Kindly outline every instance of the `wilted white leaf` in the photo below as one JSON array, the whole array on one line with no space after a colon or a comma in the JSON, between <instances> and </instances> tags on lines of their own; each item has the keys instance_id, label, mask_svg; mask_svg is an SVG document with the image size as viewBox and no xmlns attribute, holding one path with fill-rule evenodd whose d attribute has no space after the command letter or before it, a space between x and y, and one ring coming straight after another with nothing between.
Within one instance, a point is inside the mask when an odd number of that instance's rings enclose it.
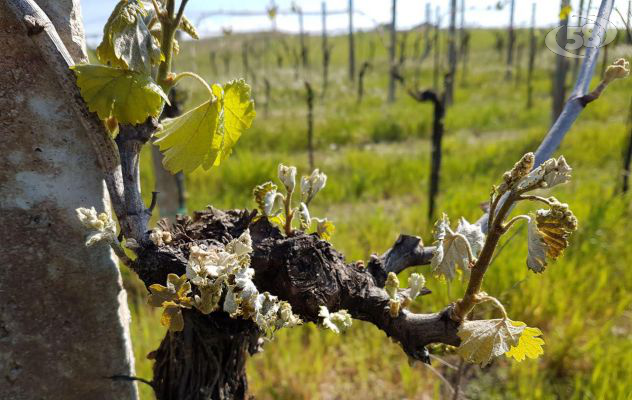
<instances>
[{"instance_id":1,"label":"wilted white leaf","mask_svg":"<svg viewBox=\"0 0 632 400\"><path fill-rule=\"evenodd\" d=\"M239 300L232 287L228 286L226 293L225 298L223 305L223 311L233 315L237 313L239 306Z\"/></svg>"},{"instance_id":2,"label":"wilted white leaf","mask_svg":"<svg viewBox=\"0 0 632 400\"><path fill-rule=\"evenodd\" d=\"M485 241L485 235L482 231L480 225L476 224L470 224L466 219L462 217L459 221L456 232L457 233L461 234L466 238L470 245L470 247L474 257L478 256L484 245ZM466 254L466 256L463 260L463 265L467 265L469 261ZM464 245L463 242L459 244Z\"/></svg>"},{"instance_id":3,"label":"wilted white leaf","mask_svg":"<svg viewBox=\"0 0 632 400\"><path fill-rule=\"evenodd\" d=\"M539 230L536 223L535 218L530 218L528 226L528 246L527 267L536 272L542 272L547 265L546 254L547 256L548 247L541 232Z\"/></svg>"},{"instance_id":4,"label":"wilted white leaf","mask_svg":"<svg viewBox=\"0 0 632 400\"><path fill-rule=\"evenodd\" d=\"M408 281L410 298L413 300L420 294L425 284L425 278L422 274L416 273L412 273L409 277Z\"/></svg>"},{"instance_id":5,"label":"wilted white leaf","mask_svg":"<svg viewBox=\"0 0 632 400\"><path fill-rule=\"evenodd\" d=\"M431 265L436 274L443 275L449 280L455 279L456 271L456 266L460 267L464 273L469 274L469 259L467 245L459 235L463 235L468 242L474 254L474 250L480 251L484 242L484 236L480 230L480 226L469 224L464 218L460 221L456 233L450 229L449 220L445 213L442 217L436 224L435 229L436 248L431 261Z\"/></svg>"},{"instance_id":6,"label":"wilted white leaf","mask_svg":"<svg viewBox=\"0 0 632 400\"><path fill-rule=\"evenodd\" d=\"M343 331L350 327L352 323L351 315L345 310L340 310L334 313L330 313L326 306L320 306L319 316L323 318L322 324L327 328L338 334Z\"/></svg>"},{"instance_id":7,"label":"wilted white leaf","mask_svg":"<svg viewBox=\"0 0 632 400\"><path fill-rule=\"evenodd\" d=\"M564 157L560 156L558 159L552 158L546 161L532 171L518 184L517 189L520 190L531 187L539 182L542 182L542 187L550 188L557 185L570 181L572 169L567 163Z\"/></svg>"},{"instance_id":8,"label":"wilted white leaf","mask_svg":"<svg viewBox=\"0 0 632 400\"><path fill-rule=\"evenodd\" d=\"M303 202L300 203L299 213L299 217L300 221L301 229L306 230L310 228L311 224L311 218L307 205Z\"/></svg>"},{"instance_id":9,"label":"wilted white leaf","mask_svg":"<svg viewBox=\"0 0 632 400\"><path fill-rule=\"evenodd\" d=\"M89 247L101 241L108 243L113 243L116 239L116 224L107 213L97 213L94 207L89 209L85 208L80 208L76 209L78 219L84 226L92 231L89 235L85 243L85 245Z\"/></svg>"},{"instance_id":10,"label":"wilted white leaf","mask_svg":"<svg viewBox=\"0 0 632 400\"><path fill-rule=\"evenodd\" d=\"M253 250L252 245L252 240L250 234L249 229L246 229L239 237L229 242L226 246L226 251L235 255L239 257L250 254Z\"/></svg>"},{"instance_id":11,"label":"wilted white leaf","mask_svg":"<svg viewBox=\"0 0 632 400\"><path fill-rule=\"evenodd\" d=\"M513 347L517 346L521 335L525 328L525 325L514 325L510 319L493 319L487 320L464 321L459 328L457 334L461 339L461 343L456 352L463 357L466 361L479 364L485 366L490 363L493 359L507 352Z\"/></svg>"},{"instance_id":12,"label":"wilted white leaf","mask_svg":"<svg viewBox=\"0 0 632 400\"><path fill-rule=\"evenodd\" d=\"M286 188L288 192L292 192L295 188L297 169L293 166L286 166L282 164L279 164L278 169L278 178L283 184Z\"/></svg>"},{"instance_id":13,"label":"wilted white leaf","mask_svg":"<svg viewBox=\"0 0 632 400\"><path fill-rule=\"evenodd\" d=\"M254 269L250 268L241 268L235 275L235 286L240 289L239 296L242 300L247 300L254 296L258 295L258 291L252 280L254 273Z\"/></svg>"},{"instance_id":14,"label":"wilted white leaf","mask_svg":"<svg viewBox=\"0 0 632 400\"><path fill-rule=\"evenodd\" d=\"M327 179L326 175L317 169L315 169L310 176L303 176L301 179L301 199L307 204L309 204L316 194L325 187Z\"/></svg>"}]
</instances>

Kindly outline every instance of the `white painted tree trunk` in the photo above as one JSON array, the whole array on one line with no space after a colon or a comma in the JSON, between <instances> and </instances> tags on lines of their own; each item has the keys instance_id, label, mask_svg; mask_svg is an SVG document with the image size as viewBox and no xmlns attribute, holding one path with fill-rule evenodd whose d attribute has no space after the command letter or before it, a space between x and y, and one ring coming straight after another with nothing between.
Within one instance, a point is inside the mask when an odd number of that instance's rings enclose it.
<instances>
[{"instance_id":1,"label":"white painted tree trunk","mask_svg":"<svg viewBox=\"0 0 632 400\"><path fill-rule=\"evenodd\" d=\"M129 331L129 312L116 260L106 244L87 249L84 245L85 233L75 215L75 208L95 206L100 212L109 209L101 173L87 136L76 116L64 102L55 78L20 25L16 24L6 2L0 0L0 68L2 75L0 86L0 214L3 218L0 233L0 395L3 399L136 399L136 386L129 382L109 380L112 375L133 375L133 360ZM52 21L75 61L87 60L79 0L37 0Z\"/></svg>"}]
</instances>

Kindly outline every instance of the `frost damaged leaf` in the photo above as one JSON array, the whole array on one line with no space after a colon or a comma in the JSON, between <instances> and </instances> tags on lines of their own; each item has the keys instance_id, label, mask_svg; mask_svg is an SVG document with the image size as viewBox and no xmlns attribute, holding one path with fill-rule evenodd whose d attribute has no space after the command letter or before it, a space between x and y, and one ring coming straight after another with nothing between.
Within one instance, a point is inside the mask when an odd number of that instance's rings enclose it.
<instances>
[{"instance_id":1,"label":"frost damaged leaf","mask_svg":"<svg viewBox=\"0 0 632 400\"><path fill-rule=\"evenodd\" d=\"M200 295L194 295L194 305L200 312L204 314L208 314L214 311L218 308L220 299L221 299L222 289L221 280L219 285L217 285L217 280L216 283L212 285L206 286L199 286L198 289L200 291Z\"/></svg>"},{"instance_id":2,"label":"frost damaged leaf","mask_svg":"<svg viewBox=\"0 0 632 400\"><path fill-rule=\"evenodd\" d=\"M547 265L546 255L548 249L542 234L538 229L534 218L530 218L528 226L528 249L527 264L528 268L538 273L543 272Z\"/></svg>"},{"instance_id":3,"label":"frost damaged leaf","mask_svg":"<svg viewBox=\"0 0 632 400\"><path fill-rule=\"evenodd\" d=\"M146 13L142 6L134 1L122 0L116 6L104 27L103 38L96 50L97 57L101 63L124 69L127 69L150 75L152 65L157 65L163 58L158 41L150 32L143 19Z\"/></svg>"},{"instance_id":4,"label":"frost damaged leaf","mask_svg":"<svg viewBox=\"0 0 632 400\"><path fill-rule=\"evenodd\" d=\"M413 273L409 276L408 283L409 289L409 293L411 300L413 300L420 295L424 287L426 281L424 276L419 273Z\"/></svg>"},{"instance_id":5,"label":"frost damaged leaf","mask_svg":"<svg viewBox=\"0 0 632 400\"><path fill-rule=\"evenodd\" d=\"M456 266L460 267L465 274L469 274L469 258L466 244L459 235L463 235L467 240L475 256L481 248L484 242L484 236L480 230L480 226L469 224L463 217L460 221L456 233L450 229L449 220L445 213L442 217L435 225L435 230L436 248L431 261L431 265L436 274L445 276L449 280L455 279L456 271Z\"/></svg>"},{"instance_id":6,"label":"frost damaged leaf","mask_svg":"<svg viewBox=\"0 0 632 400\"><path fill-rule=\"evenodd\" d=\"M191 284L187 280L186 274L179 277L175 274L169 274L167 278L167 285L154 284L149 287L150 293L148 300L148 304L154 307L164 307L161 319L161 324L173 332L180 331L184 328L184 323L181 308L191 308L193 304L193 300L187 295L191 293Z\"/></svg>"},{"instance_id":7,"label":"frost damaged leaf","mask_svg":"<svg viewBox=\"0 0 632 400\"><path fill-rule=\"evenodd\" d=\"M539 328L526 327L524 323L519 321L511 321L516 326L525 326L525 327L521 335L517 346L512 347L505 355L509 358L513 358L519 362L523 361L526 357L533 359L540 357L544 352L542 347L545 343L543 339L539 337L543 335Z\"/></svg>"},{"instance_id":8,"label":"frost damaged leaf","mask_svg":"<svg viewBox=\"0 0 632 400\"><path fill-rule=\"evenodd\" d=\"M525 329L524 325L517 325L508 319L493 319L487 320L464 321L459 328L457 334L461 338L461 343L456 352L467 361L473 363L479 364L483 367L487 365L495 358L506 353L513 347L517 346L522 333Z\"/></svg>"},{"instance_id":9,"label":"frost damaged leaf","mask_svg":"<svg viewBox=\"0 0 632 400\"><path fill-rule=\"evenodd\" d=\"M546 161L532 171L517 185L517 189L521 190L529 188L536 188L540 187L553 188L551 187L570 181L572 169L567 163L563 155L558 158L552 158Z\"/></svg>"},{"instance_id":10,"label":"frost damaged leaf","mask_svg":"<svg viewBox=\"0 0 632 400\"><path fill-rule=\"evenodd\" d=\"M71 67L77 77L77 84L83 98L91 112L96 112L102 121L114 117L120 123L138 124L144 122L149 116L158 117L162 110L164 102L168 102L168 98L160 87L149 76L135 72L103 66L83 64Z\"/></svg>"},{"instance_id":11,"label":"frost damaged leaf","mask_svg":"<svg viewBox=\"0 0 632 400\"><path fill-rule=\"evenodd\" d=\"M94 207L89 209L85 208L80 208L76 209L78 218L83 226L91 230L91 231L85 243L86 246L89 247L101 241L112 243L116 241L116 224L107 213L97 213Z\"/></svg>"},{"instance_id":12,"label":"frost damaged leaf","mask_svg":"<svg viewBox=\"0 0 632 400\"><path fill-rule=\"evenodd\" d=\"M485 240L485 235L482 231L481 226L477 224L470 224L466 219L462 217L459 221L456 232L457 233L461 234L466 238L470 245L471 251L476 258L484 246ZM464 265L468 265L469 261L466 253L465 257L462 261ZM461 245L465 245L462 242Z\"/></svg>"},{"instance_id":13,"label":"frost damaged leaf","mask_svg":"<svg viewBox=\"0 0 632 400\"><path fill-rule=\"evenodd\" d=\"M554 260L558 258L569 245L568 237L577 229L577 220L566 204L561 203L554 198L550 198L551 203L551 208L547 210L543 209L537 211L535 216L530 217L528 233L528 251L527 266L535 272L542 272L547 265L547 258Z\"/></svg>"},{"instance_id":14,"label":"frost damaged leaf","mask_svg":"<svg viewBox=\"0 0 632 400\"><path fill-rule=\"evenodd\" d=\"M242 80L228 82L223 88L218 85L213 85L213 94L210 99L179 117L162 121L162 129L156 133L156 143L165 156L162 164L173 173L181 171L191 172L201 165L206 170L218 165L229 156L234 146L244 131L250 127L255 115L254 104L250 97L250 87Z\"/></svg>"},{"instance_id":15,"label":"frost damaged leaf","mask_svg":"<svg viewBox=\"0 0 632 400\"><path fill-rule=\"evenodd\" d=\"M169 331L174 332L182 331L184 328L184 321L181 309L177 304L169 302L165 304L162 316L161 317L161 324L169 329Z\"/></svg>"},{"instance_id":16,"label":"frost damaged leaf","mask_svg":"<svg viewBox=\"0 0 632 400\"><path fill-rule=\"evenodd\" d=\"M352 319L350 314L345 310L340 310L334 313L330 313L326 306L320 306L319 317L323 318L322 324L327 328L338 334L343 331L349 328L352 324Z\"/></svg>"},{"instance_id":17,"label":"frost damaged leaf","mask_svg":"<svg viewBox=\"0 0 632 400\"><path fill-rule=\"evenodd\" d=\"M253 190L253 195L256 202L260 211L264 212L266 209L266 196L272 192L277 193L277 187L274 183L270 182L266 182L262 184L257 186Z\"/></svg>"},{"instance_id":18,"label":"frost damaged leaf","mask_svg":"<svg viewBox=\"0 0 632 400\"><path fill-rule=\"evenodd\" d=\"M305 203L301 202L298 210L299 214L300 228L303 230L308 230L311 226L312 222L310 214L307 206Z\"/></svg>"}]
</instances>

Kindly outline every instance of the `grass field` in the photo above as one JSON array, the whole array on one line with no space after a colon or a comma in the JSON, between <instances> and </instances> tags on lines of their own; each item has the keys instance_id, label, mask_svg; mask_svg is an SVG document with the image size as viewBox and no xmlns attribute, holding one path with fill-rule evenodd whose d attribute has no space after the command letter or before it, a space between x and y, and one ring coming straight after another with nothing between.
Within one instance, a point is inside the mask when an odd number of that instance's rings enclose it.
<instances>
[{"instance_id":1,"label":"grass field","mask_svg":"<svg viewBox=\"0 0 632 400\"><path fill-rule=\"evenodd\" d=\"M321 70L320 38L309 37L310 67L296 79L292 60L285 58L280 69L275 56L282 49L279 38L264 39L265 35L241 36L182 43L176 70L194 70L213 83L244 76L240 44L247 39L263 55L249 59L256 75L249 74L259 114L227 163L209 172L198 170L186 177L189 211L212 205L222 208L254 208L250 190L257 184L275 178L278 162L295 165L307 174L305 78L309 80L317 91L315 114L316 165L328 174L327 187L315 201L311 215L330 217L337 226L332 242L351 262L388 249L400 232L419 235L431 243L433 221L426 219L432 106L414 102L399 87L397 102L386 105L387 69L386 52L378 33L364 33L357 36L359 65L369 57L372 42L376 45L373 66L366 76L366 94L362 104L357 104L355 89L347 79L346 38L335 36L327 96L320 98ZM542 329L546 343L544 357L519 363L500 360L488 368L466 367L460 390L471 399L621 399L632 398L632 252L629 233L632 196L616 194L621 180L622 155L630 128L626 126L632 79L614 83L597 102L590 104L563 142L558 154L563 154L574 169L572 182L554 191L553 195L570 204L580 223L567 254L538 276L526 269L526 229L520 227L514 237L506 239L488 274L483 289L502 300L510 316ZM505 65L494 48L492 31L474 31L466 82L458 72L454 105L447 110L439 212L446 212L454 222L461 215L473 222L481 215L479 204L487 199L492 184L526 152L535 150L550 126L550 79L553 56L545 47L537 53L533 108L526 109L526 53L522 55L518 80L504 81ZM410 366L404 352L373 326L356 320L351 330L339 337L310 324L280 333L247 363L251 392L259 399L393 399L445 398L451 395L445 380L453 382L459 361L450 348L432 349L442 360L434 359L432 368L422 365ZM132 331L138 377L151 378L151 363L145 355L156 348L164 333L158 313L145 305L144 290L129 272L124 271L133 315ZM424 272L433 294L415 302L414 311L434 312L460 297L465 287L458 281L449 286L432 278L428 265L401 273L400 282L412 271ZM187 106L200 102L204 90L193 81L182 83L188 94ZM420 87L432 86L432 56L421 65ZM142 167L144 194L150 193L154 182L147 156ZM632 48L621 45L610 50L608 57L631 56ZM264 77L272 87L268 115L264 115ZM222 55L231 53L231 70L225 74ZM414 75L414 62L406 60L405 76ZM216 51L217 73L211 68L210 51ZM153 398L149 389L140 385L144 400ZM414 34L408 34L408 53L413 52ZM295 37L284 38L292 49L298 44ZM490 309L478 312L478 318L492 313ZM526 32L519 32L519 40L526 43Z\"/></svg>"}]
</instances>

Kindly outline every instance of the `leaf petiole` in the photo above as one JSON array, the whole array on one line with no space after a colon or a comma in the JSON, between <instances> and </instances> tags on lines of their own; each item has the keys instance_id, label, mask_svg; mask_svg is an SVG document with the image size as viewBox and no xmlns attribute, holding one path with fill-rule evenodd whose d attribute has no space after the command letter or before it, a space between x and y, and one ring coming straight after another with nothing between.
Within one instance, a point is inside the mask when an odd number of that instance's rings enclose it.
<instances>
[{"instance_id":1,"label":"leaf petiole","mask_svg":"<svg viewBox=\"0 0 632 400\"><path fill-rule=\"evenodd\" d=\"M551 207L552 203L550 200L540 196L534 195L520 195L517 200L524 200L539 201L544 203Z\"/></svg>"},{"instance_id":2,"label":"leaf petiole","mask_svg":"<svg viewBox=\"0 0 632 400\"><path fill-rule=\"evenodd\" d=\"M469 265L470 263L470 268L475 262L475 258L472 251L471 246L469 242L466 237L462 234L457 232L458 233L453 233L454 236L459 239L465 244L467 250Z\"/></svg>"},{"instance_id":3,"label":"leaf petiole","mask_svg":"<svg viewBox=\"0 0 632 400\"><path fill-rule=\"evenodd\" d=\"M525 215L519 215L514 217L505 224L502 229L506 232L507 231L508 231L513 224L520 220L526 220L528 223L531 219L529 216Z\"/></svg>"},{"instance_id":4,"label":"leaf petiole","mask_svg":"<svg viewBox=\"0 0 632 400\"><path fill-rule=\"evenodd\" d=\"M204 87L208 90L209 94L213 95L212 89L202 77L192 72L182 72L178 74L177 74L175 78L173 79L172 84L174 85L181 79L185 77L189 77L193 78L197 80L204 85Z\"/></svg>"},{"instance_id":5,"label":"leaf petiole","mask_svg":"<svg viewBox=\"0 0 632 400\"><path fill-rule=\"evenodd\" d=\"M490 296L483 292L484 293L480 293L480 296L477 296L476 303L479 304L490 301L496 308L500 310L504 320L508 319L508 316L506 311L504 307L500 301L494 297Z\"/></svg>"}]
</instances>

